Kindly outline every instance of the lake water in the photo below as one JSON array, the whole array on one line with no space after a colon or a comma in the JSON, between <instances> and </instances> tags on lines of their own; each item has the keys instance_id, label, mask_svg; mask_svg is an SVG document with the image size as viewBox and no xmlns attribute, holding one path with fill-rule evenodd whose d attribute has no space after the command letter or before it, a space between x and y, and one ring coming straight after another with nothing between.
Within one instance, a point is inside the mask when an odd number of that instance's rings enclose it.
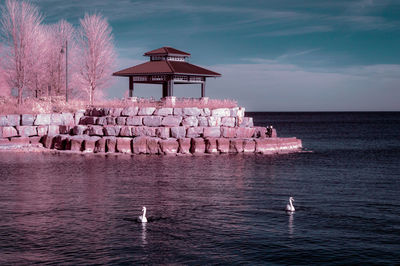
<instances>
[{"instance_id":1,"label":"lake water","mask_svg":"<svg viewBox=\"0 0 400 266\"><path fill-rule=\"evenodd\" d=\"M204 264L371 264L400 264L400 113L251 113L258 125L275 125L280 136L295 136L302 139L306 152L286 155L232 155L179 157L157 156L101 156L93 155L0 153L0 265L47 264ZM147 206L149 221L145 226L134 221L140 215L142 206ZM289 196L294 196L296 212L290 215L284 211Z\"/></svg>"}]
</instances>

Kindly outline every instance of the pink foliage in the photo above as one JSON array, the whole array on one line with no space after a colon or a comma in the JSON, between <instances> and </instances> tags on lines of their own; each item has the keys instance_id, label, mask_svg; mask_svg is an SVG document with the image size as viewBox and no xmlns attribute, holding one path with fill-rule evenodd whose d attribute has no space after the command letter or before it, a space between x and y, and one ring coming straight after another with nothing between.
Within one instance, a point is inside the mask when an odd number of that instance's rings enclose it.
<instances>
[{"instance_id":1,"label":"pink foliage","mask_svg":"<svg viewBox=\"0 0 400 266\"><path fill-rule=\"evenodd\" d=\"M78 45L81 49L81 54L77 57L79 69L75 75L76 81L81 89L89 95L90 103L93 104L94 94L95 91L103 89L111 79L112 71L115 64L116 55L113 42L113 38L110 27L106 19L97 14L91 15L85 14L84 18L80 20L81 28L78 35Z\"/></svg>"},{"instance_id":2,"label":"pink foliage","mask_svg":"<svg viewBox=\"0 0 400 266\"><path fill-rule=\"evenodd\" d=\"M3 67L3 63L4 63L2 52L3 52L2 46L0 43L0 96L10 97L9 96L11 95L11 89L7 81L7 78L6 73Z\"/></svg>"},{"instance_id":3,"label":"pink foliage","mask_svg":"<svg viewBox=\"0 0 400 266\"><path fill-rule=\"evenodd\" d=\"M29 3L25 2L18 2L15 0L6 0L5 4L2 8L2 17L0 22L3 39L5 40L7 49L5 58L7 68L5 70L12 86L18 89L18 103L21 104L24 91L34 79L33 68L36 67L37 56L39 53L37 50L40 46L39 42L43 40L40 33L42 18L37 8Z\"/></svg>"}]
</instances>

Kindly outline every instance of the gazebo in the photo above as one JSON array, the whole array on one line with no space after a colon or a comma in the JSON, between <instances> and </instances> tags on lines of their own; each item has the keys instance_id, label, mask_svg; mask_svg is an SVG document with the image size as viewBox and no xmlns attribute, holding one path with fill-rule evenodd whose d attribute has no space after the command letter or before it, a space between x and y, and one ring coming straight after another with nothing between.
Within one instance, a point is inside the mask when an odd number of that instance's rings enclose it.
<instances>
[{"instance_id":1,"label":"gazebo","mask_svg":"<svg viewBox=\"0 0 400 266\"><path fill-rule=\"evenodd\" d=\"M161 84L163 97L173 96L173 92L174 84L201 84L201 97L205 97L205 86L207 77L220 77L221 74L212 71L186 62L186 60L190 55L190 54L171 47L164 47L147 52L143 56L150 56L150 61L113 73L113 76L129 77L129 97L133 97L134 83L155 84Z\"/></svg>"}]
</instances>

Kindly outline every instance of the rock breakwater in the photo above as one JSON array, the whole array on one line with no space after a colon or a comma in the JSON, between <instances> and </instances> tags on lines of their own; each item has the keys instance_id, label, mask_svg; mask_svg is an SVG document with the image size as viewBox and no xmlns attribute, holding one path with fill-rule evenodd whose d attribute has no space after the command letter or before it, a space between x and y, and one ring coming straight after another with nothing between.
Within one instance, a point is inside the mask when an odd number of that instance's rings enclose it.
<instances>
[{"instance_id":1,"label":"rock breakwater","mask_svg":"<svg viewBox=\"0 0 400 266\"><path fill-rule=\"evenodd\" d=\"M92 108L71 113L30 115L30 114L0 116L0 148L29 145L38 145L50 149L91 153L163 154L209 154L232 153L259 153L266 154L296 152L302 148L301 140L294 138L278 138L276 130L255 126L251 117L245 117L245 109L241 107L212 109L206 108L183 108L128 107L124 108Z\"/></svg>"}]
</instances>

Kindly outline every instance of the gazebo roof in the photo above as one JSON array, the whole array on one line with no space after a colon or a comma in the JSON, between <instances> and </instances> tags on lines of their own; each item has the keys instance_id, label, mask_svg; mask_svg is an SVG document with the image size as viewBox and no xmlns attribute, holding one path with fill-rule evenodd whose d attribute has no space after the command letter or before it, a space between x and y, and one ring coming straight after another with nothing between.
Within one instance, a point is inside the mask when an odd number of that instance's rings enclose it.
<instances>
[{"instance_id":1,"label":"gazebo roof","mask_svg":"<svg viewBox=\"0 0 400 266\"><path fill-rule=\"evenodd\" d=\"M113 76L128 76L151 75L165 74L188 75L204 76L213 77L218 77L222 74L185 62L179 61L172 61L162 60L160 61L151 61L140 64L117 72L113 73ZM156 51L162 49L162 48L155 50ZM149 53L149 52L144 55Z\"/></svg>"},{"instance_id":2,"label":"gazebo roof","mask_svg":"<svg viewBox=\"0 0 400 266\"><path fill-rule=\"evenodd\" d=\"M162 47L145 53L144 56L162 55L167 56L182 56L186 57L190 56L190 53L187 53L171 47Z\"/></svg>"}]
</instances>

